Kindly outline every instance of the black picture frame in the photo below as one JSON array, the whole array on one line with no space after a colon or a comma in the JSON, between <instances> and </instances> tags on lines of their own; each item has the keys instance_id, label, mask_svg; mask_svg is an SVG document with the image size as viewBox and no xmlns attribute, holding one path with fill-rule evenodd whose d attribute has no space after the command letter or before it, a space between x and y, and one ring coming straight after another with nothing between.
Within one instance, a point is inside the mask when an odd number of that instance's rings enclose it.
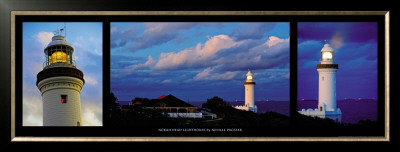
<instances>
[{"instance_id":1,"label":"black picture frame","mask_svg":"<svg viewBox=\"0 0 400 152\"><path fill-rule=\"evenodd\" d=\"M128 149L129 143L133 142L138 144L139 149L145 149L152 143L157 142L154 144L167 147L171 149L175 146L179 145L179 142L183 142L192 141L187 145L183 147L190 147L190 145L195 145L200 143L198 142L207 142L208 145L215 145L220 143L218 142L225 142L220 145L227 146L231 146L235 144L231 142L254 142L254 145L260 146L269 145L273 145L278 147L287 144L291 144L294 146L305 147L314 145L315 143L319 143L323 142L322 146L323 145L334 145L341 144L353 147L354 150L356 147L363 146L361 149L367 149L374 146L380 147L380 149L391 149L398 148L398 122L398 113L393 111L399 106L390 99L390 107L386 107L386 105L380 105L382 109L382 107L390 109L390 126L384 125L385 128L389 127L390 131L384 134L385 139L373 140L347 140L346 138L350 139L355 137L354 136L348 137L343 137L345 140L335 140L330 138L323 139L319 138L309 138L309 140L301 140L302 135L297 136L288 136L288 138L292 138L293 140L274 140L255 137L244 137L247 139L237 140L230 138L224 137L220 138L216 138L216 140L208 139L204 138L199 140L199 137L175 137L175 140L172 140L168 137L154 138L154 140L149 140L147 137L130 140L115 140L112 134L104 135L110 137L110 140L106 140L105 138L101 138L93 137L98 141L91 141L90 138L86 138L78 140L75 140L72 134L68 137L65 135L61 138L55 135L53 139L45 139L51 136L51 130L47 129L43 129L36 132L40 134L48 131L47 137L39 138L39 140L33 140L24 137L20 140L16 140L10 139L14 136L19 134L13 134L13 129L11 124L13 123L11 110L13 105L10 103L2 103L1 105L2 111L6 113L1 120L7 121L9 123L4 123L1 127L2 130L7 130L2 137L2 144L9 148L14 149L18 149L19 145L27 145L31 146L35 143L41 143L35 146L36 148L39 145L45 145L51 147L55 147L60 145L75 144L79 147L84 147L96 145L104 143L100 147L104 146L117 145L122 147L122 149ZM12 29L11 25L6 24L12 22L13 18L10 16L10 21L5 24L1 23L2 33L2 37L6 41L0 42L3 50L12 50L14 46L10 46L12 39L4 33L10 33L11 36L11 30L7 32L2 32L9 27L8 29ZM298 21L309 21L310 14L316 15L306 11L301 11L294 15L288 15L287 18L294 16ZM321 12L326 14L319 16L318 15L311 17L311 20L320 21L329 21L329 12ZM93 128L89 127L77 132L87 132L93 136L96 136L96 133L103 131L98 127ZM2 55L5 59L2 61L10 61L11 53L7 51L2 51ZM387 11L381 11L382 14L379 15L375 14L366 17L370 17L381 16L377 18L380 18L386 20L385 14L390 12L386 10ZM5 67L6 71L9 70L12 74L12 66L9 64L12 62L5 62L7 63L2 65ZM93 18L93 14L89 17L84 15L80 15L82 19L77 19L77 21L88 21L87 18ZM9 76L4 76L4 80L3 78L2 81L11 83L1 83L4 84L8 84L12 83ZM114 16L114 21L115 20L126 20L124 16ZM103 73L109 73L109 67L103 65ZM385 35L385 39L379 44L386 44L388 40L385 40L390 37ZM291 63L291 78L297 67L292 67ZM338 12L331 12L333 14L342 14L338 16L340 16L347 13L343 11L342 12ZM25 8L41 8L41 6L26 6L25 4ZM108 32L107 27L109 28L109 24L108 26L104 24L103 29L104 32ZM9 94L7 95L11 95L11 91L5 89L8 87L1 87ZM389 77L385 71L379 71L379 73ZM74 14L72 10L73 18L80 18L79 15ZM345 20L354 21L354 18L345 19L341 18L341 21ZM383 117L383 119L388 120L384 115L386 115L381 113L379 117ZM11 96L7 97L5 97L6 101L11 101ZM292 23L292 19L290 24L291 28L295 27L296 25ZM291 101L291 112L292 110L297 107L293 107L293 102ZM291 50L291 56L296 56L296 54ZM291 84L296 83L296 80L291 79ZM360 18L355 20L363 20L363 16L361 14ZM127 9L128 8L119 6L121 10ZM28 130L25 132L31 133L35 130ZM109 22L113 19L102 19ZM383 21L385 27L389 23ZM163 150L160 148L152 148L155 150ZM294 37L290 41L297 41ZM293 92L291 93L291 99L292 101L293 96ZM45 10L50 10L52 9L46 8L42 8ZM104 42L108 40L107 38L103 38ZM74 132L77 130L73 129L69 132ZM327 14L328 14L328 19L324 18ZM292 44L295 42L291 42L291 48L292 50ZM7 8L12 10L16 8ZM135 8L139 10L144 8ZM297 117L291 114L291 117ZM108 90L104 90L103 92L110 91ZM81 10L85 10L85 8L81 8ZM285 11L283 11L277 11L281 13ZM291 92L292 92L293 90L291 85ZM18 117L18 113L14 116ZM107 88L107 85L102 87ZM117 8L119 7L110 7L113 8ZM21 15L24 16L30 16L28 15ZM103 114L106 115L107 111ZM76 6L71 4L70 6ZM263 12L267 14L269 12ZM99 21L94 19L93 21ZM282 20L281 18L276 20ZM105 81L104 84L108 84ZM385 91L384 93L387 99ZM108 120L104 120L105 123ZM35 134L29 134L34 136ZM149 144L148 141L152 141ZM199 149L205 149L204 147ZM244 149L243 147L238 149ZM392 23L390 23L391 26L392 28ZM391 50L393 48L390 46ZM290 141L290 143L286 142ZM291 36L292 38L292 31Z\"/></svg>"}]
</instances>

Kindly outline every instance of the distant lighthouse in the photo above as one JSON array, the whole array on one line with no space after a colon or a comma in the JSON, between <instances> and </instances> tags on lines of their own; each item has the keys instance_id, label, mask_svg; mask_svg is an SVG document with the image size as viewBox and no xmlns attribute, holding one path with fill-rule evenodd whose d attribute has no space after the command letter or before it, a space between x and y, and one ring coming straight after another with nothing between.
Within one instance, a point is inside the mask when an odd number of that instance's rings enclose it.
<instances>
[{"instance_id":1,"label":"distant lighthouse","mask_svg":"<svg viewBox=\"0 0 400 152\"><path fill-rule=\"evenodd\" d=\"M325 44L321 51L321 57L320 64L318 64L316 68L318 72L319 76L319 81L318 104L318 108L314 110L310 109L299 111L301 114L313 116L317 116L323 118L329 118L341 123L341 116L342 114L340 108L337 108L336 91L336 73L338 69L338 64L334 64L334 50L329 44Z\"/></svg>"},{"instance_id":2,"label":"distant lighthouse","mask_svg":"<svg viewBox=\"0 0 400 152\"><path fill-rule=\"evenodd\" d=\"M246 81L244 82L245 92L245 105L243 106L237 106L234 108L242 110L251 111L257 113L257 106L255 105L254 96L254 85L256 84L253 80L253 74L252 74L249 69L248 72L246 75Z\"/></svg>"},{"instance_id":3,"label":"distant lighthouse","mask_svg":"<svg viewBox=\"0 0 400 152\"><path fill-rule=\"evenodd\" d=\"M43 126L82 126L81 109L81 103L80 98L81 90L84 84L83 72L76 68L73 62L73 54L74 50L72 46L66 41L64 36L59 35L59 31L57 34L51 38L53 39L44 50L45 57L44 68L37 75L37 80L36 84L42 95L43 109Z\"/></svg>"}]
</instances>

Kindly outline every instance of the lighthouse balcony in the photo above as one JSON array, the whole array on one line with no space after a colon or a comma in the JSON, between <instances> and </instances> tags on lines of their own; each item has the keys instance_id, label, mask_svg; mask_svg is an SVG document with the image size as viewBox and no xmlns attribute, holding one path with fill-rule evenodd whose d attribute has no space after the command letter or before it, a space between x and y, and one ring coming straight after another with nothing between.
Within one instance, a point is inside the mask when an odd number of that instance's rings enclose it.
<instances>
[{"instance_id":1,"label":"lighthouse balcony","mask_svg":"<svg viewBox=\"0 0 400 152\"><path fill-rule=\"evenodd\" d=\"M42 69L47 69L57 67L65 67L76 68L76 66L72 64L64 62L58 62L50 64L46 66L45 63L45 61L43 64L44 68Z\"/></svg>"}]
</instances>

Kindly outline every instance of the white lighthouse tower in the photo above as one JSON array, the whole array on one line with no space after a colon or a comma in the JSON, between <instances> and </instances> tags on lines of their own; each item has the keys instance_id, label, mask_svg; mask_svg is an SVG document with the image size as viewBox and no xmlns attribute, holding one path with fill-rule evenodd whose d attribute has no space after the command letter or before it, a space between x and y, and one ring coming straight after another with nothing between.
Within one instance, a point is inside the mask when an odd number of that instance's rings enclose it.
<instances>
[{"instance_id":1,"label":"white lighthouse tower","mask_svg":"<svg viewBox=\"0 0 400 152\"><path fill-rule=\"evenodd\" d=\"M80 98L81 90L84 84L83 72L76 68L73 62L73 54L74 50L68 42L66 41L64 36L59 35L59 31L55 36L52 37L52 40L44 50L45 58L44 69L37 74L37 80L36 84L42 95L43 109L43 126L82 126L81 111L81 103Z\"/></svg>"},{"instance_id":2,"label":"white lighthouse tower","mask_svg":"<svg viewBox=\"0 0 400 152\"><path fill-rule=\"evenodd\" d=\"M249 69L248 72L246 75L246 81L244 82L245 92L245 105L243 106L237 106L234 108L242 110L251 111L257 113L257 106L255 105L254 96L254 88L255 82L253 80L253 74L252 74Z\"/></svg>"},{"instance_id":3,"label":"white lighthouse tower","mask_svg":"<svg viewBox=\"0 0 400 152\"><path fill-rule=\"evenodd\" d=\"M301 114L313 116L317 116L323 118L329 118L334 120L337 122L341 122L341 116L342 114L340 108L337 108L336 89L336 72L338 69L338 64L334 64L334 52L333 48L331 48L329 44L325 44L321 51L321 59L320 64L317 65L317 70L319 74L319 85L318 108L314 110L310 109L299 111Z\"/></svg>"}]
</instances>

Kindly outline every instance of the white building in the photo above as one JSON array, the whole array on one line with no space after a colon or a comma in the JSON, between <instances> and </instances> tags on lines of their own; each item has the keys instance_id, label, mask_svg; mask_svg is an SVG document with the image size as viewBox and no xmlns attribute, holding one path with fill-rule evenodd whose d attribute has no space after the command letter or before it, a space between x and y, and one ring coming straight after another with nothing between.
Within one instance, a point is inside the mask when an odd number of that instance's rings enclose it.
<instances>
[{"instance_id":1,"label":"white building","mask_svg":"<svg viewBox=\"0 0 400 152\"><path fill-rule=\"evenodd\" d=\"M251 111L257 113L257 106L255 105L254 96L254 88L255 82L253 80L253 75L249 70L247 74L246 75L246 80L244 84L245 90L245 104L246 105L240 106L233 107L240 110Z\"/></svg>"},{"instance_id":2,"label":"white building","mask_svg":"<svg viewBox=\"0 0 400 152\"><path fill-rule=\"evenodd\" d=\"M319 117L324 118L329 118L334 120L337 122L341 122L341 116L342 114L340 108L337 108L336 91L336 72L338 69L338 64L334 64L334 51L329 44L325 44L321 51L321 59L320 64L317 65L317 70L319 74L319 89L318 104L318 108L314 109L302 109L299 113L306 115Z\"/></svg>"},{"instance_id":3,"label":"white building","mask_svg":"<svg viewBox=\"0 0 400 152\"><path fill-rule=\"evenodd\" d=\"M74 50L68 42L66 41L64 36L56 35L44 50L45 57L44 68L37 75L37 80L36 84L42 95L43 109L43 126L82 126L81 111L81 103L80 98L81 90L84 84L83 72L76 68L73 62L73 54Z\"/></svg>"}]
</instances>

